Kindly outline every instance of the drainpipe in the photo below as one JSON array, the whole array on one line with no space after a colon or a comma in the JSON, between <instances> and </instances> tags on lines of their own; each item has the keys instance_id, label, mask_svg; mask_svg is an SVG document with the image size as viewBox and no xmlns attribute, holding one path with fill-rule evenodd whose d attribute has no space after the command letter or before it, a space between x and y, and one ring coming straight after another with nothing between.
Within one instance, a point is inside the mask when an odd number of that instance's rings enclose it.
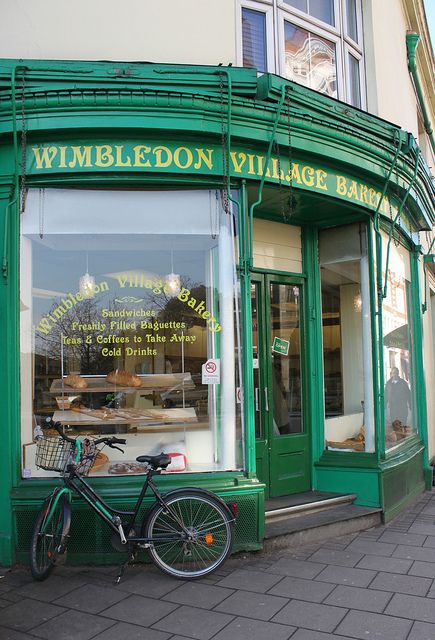
<instances>
[{"instance_id":1,"label":"drainpipe","mask_svg":"<svg viewBox=\"0 0 435 640\"><path fill-rule=\"evenodd\" d=\"M249 264L252 268L253 260L253 210L262 202L262 194L267 170L271 155L273 143L275 139L276 131L286 93L286 87L284 84L281 89L281 96L276 113L275 120L273 127L266 158L264 165L257 199L251 206L249 212L249 234L250 238L249 249Z\"/></svg>"},{"instance_id":2,"label":"drainpipe","mask_svg":"<svg viewBox=\"0 0 435 640\"><path fill-rule=\"evenodd\" d=\"M381 415L383 416L384 412L384 378L382 362L383 362L383 320L382 316L383 298L382 259L382 238L379 226L380 212L380 208L388 188L389 181L396 165L402 145L402 136L400 130L395 130L394 135L394 141L396 144L396 151L385 181L384 187L374 215L374 229L376 236L375 249L376 259L377 307L376 311L378 324L378 356L379 366L378 370L379 380L378 397ZM380 449L379 451L381 458L385 458L385 445L384 422L382 417L380 424Z\"/></svg>"},{"instance_id":3,"label":"drainpipe","mask_svg":"<svg viewBox=\"0 0 435 640\"><path fill-rule=\"evenodd\" d=\"M385 278L383 292L382 297L386 299L387 293L387 287L389 264L390 249L393 231L394 231L394 227L401 214L406 201L410 192L410 191L414 184L417 176L419 163L420 153L419 147L416 147L416 158L414 174L409 184L406 192L401 202L396 215L390 226L389 237L387 248L386 262L385 269Z\"/></svg>"},{"instance_id":4,"label":"drainpipe","mask_svg":"<svg viewBox=\"0 0 435 640\"><path fill-rule=\"evenodd\" d=\"M433 153L435 154L435 140L434 133L426 104L422 87L416 65L416 50L420 40L420 35L414 32L411 32L406 35L406 41L408 61L408 68L413 80L423 117L424 128L429 138Z\"/></svg>"}]
</instances>

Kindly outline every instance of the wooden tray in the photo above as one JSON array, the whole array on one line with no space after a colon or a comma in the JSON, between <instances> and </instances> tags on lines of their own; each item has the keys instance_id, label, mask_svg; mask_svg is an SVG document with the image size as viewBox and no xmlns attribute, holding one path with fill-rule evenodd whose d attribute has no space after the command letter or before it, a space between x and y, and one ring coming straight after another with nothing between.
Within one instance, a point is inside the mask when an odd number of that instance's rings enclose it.
<instances>
[{"instance_id":1,"label":"wooden tray","mask_svg":"<svg viewBox=\"0 0 435 640\"><path fill-rule=\"evenodd\" d=\"M99 409L95 410L83 408L79 411L73 411L69 410L61 411L56 411L53 416L53 420L73 426L78 425L121 424L143 423L149 424L195 423L198 421L194 407L188 408L148 409Z\"/></svg>"},{"instance_id":2,"label":"wooden tray","mask_svg":"<svg viewBox=\"0 0 435 640\"><path fill-rule=\"evenodd\" d=\"M129 387L107 382L106 376L81 376L88 382L88 387L83 389L76 389L65 384L62 384L62 379L54 379L50 388L50 393L58 395L62 393L70 395L76 395L84 393L103 393L112 392L135 391L135 392L147 390L151 393L154 391L183 390L194 389L195 385L191 377L191 373L177 373L175 374L149 374L139 375L142 381L141 387Z\"/></svg>"}]
</instances>

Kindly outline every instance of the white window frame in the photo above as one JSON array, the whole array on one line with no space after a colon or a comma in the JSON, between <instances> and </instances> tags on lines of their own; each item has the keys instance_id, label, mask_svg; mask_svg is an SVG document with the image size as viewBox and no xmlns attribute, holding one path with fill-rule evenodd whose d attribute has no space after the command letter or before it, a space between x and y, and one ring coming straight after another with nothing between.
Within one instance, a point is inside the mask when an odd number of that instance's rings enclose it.
<instances>
[{"instance_id":1,"label":"white window frame","mask_svg":"<svg viewBox=\"0 0 435 640\"><path fill-rule=\"evenodd\" d=\"M334 25L330 25L309 14L299 10L282 0L276 0L278 8L288 15L290 15L302 21L307 25L313 25L323 30L334 32L339 36L340 31L336 23L340 24L340 18L339 7L340 3L339 0L334 0L334 17L335 21ZM311 30L310 26L306 26L307 30Z\"/></svg>"},{"instance_id":2,"label":"white window frame","mask_svg":"<svg viewBox=\"0 0 435 640\"><path fill-rule=\"evenodd\" d=\"M239 16L236 22L237 50L237 64L243 67L243 49L242 26L242 13L243 9L249 9L265 15L266 25L266 71L272 73L276 73L276 62L275 55L276 55L274 27L274 13L273 0L266 0L262 2L247 0L242 0L239 5Z\"/></svg>"},{"instance_id":3,"label":"white window frame","mask_svg":"<svg viewBox=\"0 0 435 640\"><path fill-rule=\"evenodd\" d=\"M345 101L351 104L350 87L350 67L348 59L348 56L351 55L359 62L359 76L360 88L361 104L359 108L364 109L366 108L365 74L364 59L363 55L345 42L343 46L344 50L345 79L346 89L346 96Z\"/></svg>"},{"instance_id":4,"label":"white window frame","mask_svg":"<svg viewBox=\"0 0 435 640\"><path fill-rule=\"evenodd\" d=\"M282 0L239 0L237 9L238 13L237 24L237 64L243 66L242 17L242 9L245 8L264 13L266 17L266 41L267 71L271 73L278 73L285 78L284 23L286 21L332 42L335 46L337 85L337 98L351 104L350 85L350 72L348 56L350 53L359 63L359 74L361 101L360 109L367 109L363 45L362 0L356 0L357 35L359 42L354 41L347 33L347 9L345 0L334 0L334 18L335 24L331 25L290 6Z\"/></svg>"}]
</instances>

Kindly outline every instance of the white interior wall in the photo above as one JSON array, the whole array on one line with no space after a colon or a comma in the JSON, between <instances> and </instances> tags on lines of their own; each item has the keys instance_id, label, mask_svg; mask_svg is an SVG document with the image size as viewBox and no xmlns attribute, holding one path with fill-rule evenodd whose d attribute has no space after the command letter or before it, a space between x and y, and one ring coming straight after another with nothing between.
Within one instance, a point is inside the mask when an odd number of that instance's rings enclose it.
<instances>
[{"instance_id":1,"label":"white interior wall","mask_svg":"<svg viewBox=\"0 0 435 640\"><path fill-rule=\"evenodd\" d=\"M163 3L143 0L125 0L121 3L114 0L76 0L72 4L62 0L45 0L38 2L34 0L2 0L1 7L0 34L0 57L19 58L144 61L165 63L225 65L236 62L235 17L234 0L167 0Z\"/></svg>"},{"instance_id":2,"label":"white interior wall","mask_svg":"<svg viewBox=\"0 0 435 640\"><path fill-rule=\"evenodd\" d=\"M269 269L287 272L302 273L301 231L299 227L281 223L272 222L260 219L254 219L253 223L253 262L255 268Z\"/></svg>"},{"instance_id":3,"label":"white interior wall","mask_svg":"<svg viewBox=\"0 0 435 640\"><path fill-rule=\"evenodd\" d=\"M349 284L340 286L340 310L342 346L341 344L342 362L343 388L343 410L345 415L361 412L361 403L364 399L363 374L362 347L361 337L362 335L362 316L361 312L355 312L354 304L355 296L361 295L359 285L355 284Z\"/></svg>"}]
</instances>

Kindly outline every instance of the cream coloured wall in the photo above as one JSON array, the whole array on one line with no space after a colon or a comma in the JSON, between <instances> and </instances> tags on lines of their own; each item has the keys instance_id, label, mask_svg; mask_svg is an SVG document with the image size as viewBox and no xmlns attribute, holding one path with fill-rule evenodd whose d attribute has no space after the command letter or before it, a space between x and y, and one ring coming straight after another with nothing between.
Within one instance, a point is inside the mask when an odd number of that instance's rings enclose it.
<instances>
[{"instance_id":1,"label":"cream coloured wall","mask_svg":"<svg viewBox=\"0 0 435 640\"><path fill-rule=\"evenodd\" d=\"M146 61L168 63L216 64L235 62L236 56L235 0L122 0L75 0L71 3L64 0L0 0L0 57L16 58Z\"/></svg>"},{"instance_id":2,"label":"cream coloured wall","mask_svg":"<svg viewBox=\"0 0 435 640\"><path fill-rule=\"evenodd\" d=\"M409 27L401 2L388 0L363 0L364 32L366 59L367 105L368 111L394 123L411 132L418 140L417 101L407 66L406 33Z\"/></svg>"},{"instance_id":3,"label":"cream coloured wall","mask_svg":"<svg viewBox=\"0 0 435 640\"><path fill-rule=\"evenodd\" d=\"M301 235L300 227L258 219L254 219L253 232L253 261L254 267L288 272L298 273L302 272Z\"/></svg>"}]
</instances>

